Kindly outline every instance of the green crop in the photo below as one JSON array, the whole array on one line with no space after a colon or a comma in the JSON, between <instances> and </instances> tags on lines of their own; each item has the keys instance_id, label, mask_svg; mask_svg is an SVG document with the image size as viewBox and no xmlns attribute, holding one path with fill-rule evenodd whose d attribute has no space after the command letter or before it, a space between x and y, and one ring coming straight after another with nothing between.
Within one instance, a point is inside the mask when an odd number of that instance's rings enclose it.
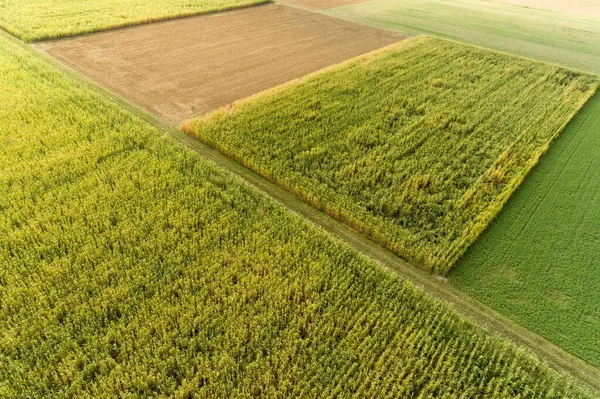
<instances>
[{"instance_id":1,"label":"green crop","mask_svg":"<svg viewBox=\"0 0 600 399\"><path fill-rule=\"evenodd\" d=\"M4 0L0 4L0 28L26 41L35 41L65 37L135 25L174 18L204 14L217 11L227 10L269 2L271 0L156 0L150 1L134 0Z\"/></svg>"},{"instance_id":2,"label":"green crop","mask_svg":"<svg viewBox=\"0 0 600 399\"><path fill-rule=\"evenodd\" d=\"M417 37L372 54L351 61L185 124L184 129L339 219L365 233L405 258L437 272L446 272L489 223L551 142L596 89L598 83L593 77L544 64L432 37Z\"/></svg>"},{"instance_id":3,"label":"green crop","mask_svg":"<svg viewBox=\"0 0 600 399\"><path fill-rule=\"evenodd\" d=\"M402 281L219 168L173 142L166 135L99 94L63 74L8 39L0 38L0 255L0 398L168 397L197 398L304 397L587 398L592 396L506 340L488 333L412 285Z\"/></svg>"}]
</instances>

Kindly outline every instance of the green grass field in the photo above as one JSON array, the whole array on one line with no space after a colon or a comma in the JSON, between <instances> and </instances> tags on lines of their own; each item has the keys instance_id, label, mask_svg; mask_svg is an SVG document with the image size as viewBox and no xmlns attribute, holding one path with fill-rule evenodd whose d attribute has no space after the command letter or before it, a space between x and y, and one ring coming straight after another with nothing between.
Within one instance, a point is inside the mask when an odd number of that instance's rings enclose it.
<instances>
[{"instance_id":1,"label":"green grass field","mask_svg":"<svg viewBox=\"0 0 600 399\"><path fill-rule=\"evenodd\" d=\"M156 0L152 1L132 0L104 0L100 2L96 0L3 0L0 4L0 28L26 41L35 41L65 37L145 23L179 17L196 15L264 3L271 0Z\"/></svg>"},{"instance_id":2,"label":"green grass field","mask_svg":"<svg viewBox=\"0 0 600 399\"><path fill-rule=\"evenodd\" d=\"M542 159L531 175L510 200L494 222L459 263L451 276L453 283L479 300L509 316L528 328L594 365L600 368L600 274L597 267L600 256L600 101L600 95L596 95L583 109Z\"/></svg>"},{"instance_id":3,"label":"green grass field","mask_svg":"<svg viewBox=\"0 0 600 399\"><path fill-rule=\"evenodd\" d=\"M0 394L4 398L116 397L236 398L265 397L439 397L500 398L519 397L592 398L586 392L512 344L488 333L411 285L401 281L226 173L184 148L116 104L71 79L11 41L0 36L0 162Z\"/></svg>"},{"instance_id":4,"label":"green grass field","mask_svg":"<svg viewBox=\"0 0 600 399\"><path fill-rule=\"evenodd\" d=\"M420 37L408 40L380 52L362 57L272 92L261 95L187 124L184 128L230 156L307 200L328 213L365 233L402 256L431 270L445 273L491 220L552 140L595 90L598 81L590 77L559 68L432 37Z\"/></svg>"},{"instance_id":5,"label":"green grass field","mask_svg":"<svg viewBox=\"0 0 600 399\"><path fill-rule=\"evenodd\" d=\"M483 0L373 0L365 3L331 9L326 14L358 22L415 35L420 34L430 34L558 64L600 74L600 23L595 16L584 17Z\"/></svg>"}]
</instances>

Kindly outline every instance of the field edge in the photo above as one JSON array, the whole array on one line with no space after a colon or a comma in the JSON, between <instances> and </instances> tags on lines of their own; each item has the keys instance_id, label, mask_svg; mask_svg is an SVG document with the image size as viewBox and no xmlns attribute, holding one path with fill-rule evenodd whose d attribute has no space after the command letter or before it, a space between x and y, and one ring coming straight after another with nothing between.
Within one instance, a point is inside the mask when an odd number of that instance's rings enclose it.
<instances>
[{"instance_id":1,"label":"field edge","mask_svg":"<svg viewBox=\"0 0 600 399\"><path fill-rule=\"evenodd\" d=\"M458 246L453 249L445 258L448 263L443 274L447 275L457 263L468 249L484 232L489 226L491 222L495 219L514 193L522 184L525 179L530 175L532 171L554 142L564 131L568 125L597 92L600 84L597 80L595 86L582 101L578 106L580 107L570 115L563 124L541 148L530 157L522 173L510 182L508 190L502 191L498 199L492 203L490 208L487 209L482 218L478 220L470 226L472 229L465 234L460 241ZM485 172L484 176L494 171L496 164Z\"/></svg>"},{"instance_id":2,"label":"field edge","mask_svg":"<svg viewBox=\"0 0 600 399\"><path fill-rule=\"evenodd\" d=\"M0 29L18 39L28 43L37 43L65 39L92 34L105 32L155 23L170 21L180 19L227 12L274 3L274 0L252 0L245 4L224 7L212 10L207 10L183 13L173 14L161 17L146 18L102 27L82 29L73 32L65 33L47 34L37 35L33 34L27 35L20 33L19 29L11 26L0 25Z\"/></svg>"}]
</instances>

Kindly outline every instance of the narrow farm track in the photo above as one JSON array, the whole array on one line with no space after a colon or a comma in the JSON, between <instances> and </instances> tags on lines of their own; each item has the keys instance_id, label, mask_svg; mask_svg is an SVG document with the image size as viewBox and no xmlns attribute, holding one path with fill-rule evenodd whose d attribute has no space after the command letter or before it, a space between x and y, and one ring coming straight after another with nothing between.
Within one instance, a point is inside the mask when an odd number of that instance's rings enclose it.
<instances>
[{"instance_id":1,"label":"narrow farm track","mask_svg":"<svg viewBox=\"0 0 600 399\"><path fill-rule=\"evenodd\" d=\"M322 10L355 4L365 2L370 0L325 0L327 1L319 0L279 0L278 3L295 6L311 10Z\"/></svg>"},{"instance_id":2,"label":"narrow farm track","mask_svg":"<svg viewBox=\"0 0 600 399\"><path fill-rule=\"evenodd\" d=\"M272 199L283 205L288 209L308 219L359 252L380 263L400 277L420 286L439 299L451 302L457 311L471 318L483 326L510 339L514 342L528 348L535 354L559 371L566 372L600 394L600 370L595 368L499 314L449 285L446 281L413 266L356 231L311 206L278 186L228 158L210 147L173 126L162 121L116 94L100 86L89 79L65 66L39 50L22 42L3 32L0 33L43 59L134 113L144 120L156 126L172 137L207 159L237 175Z\"/></svg>"}]
</instances>

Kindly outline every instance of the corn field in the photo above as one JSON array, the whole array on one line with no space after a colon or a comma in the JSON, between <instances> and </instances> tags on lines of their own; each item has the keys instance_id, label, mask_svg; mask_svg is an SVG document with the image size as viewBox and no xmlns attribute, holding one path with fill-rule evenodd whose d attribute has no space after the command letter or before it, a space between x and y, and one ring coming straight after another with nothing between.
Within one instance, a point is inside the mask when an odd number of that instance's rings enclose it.
<instances>
[{"instance_id":1,"label":"corn field","mask_svg":"<svg viewBox=\"0 0 600 399\"><path fill-rule=\"evenodd\" d=\"M369 236L405 258L430 270L445 273L487 226L554 138L594 92L598 83L593 77L552 66L433 37L417 37L265 93L184 125L184 129L326 212Z\"/></svg>"},{"instance_id":2,"label":"corn field","mask_svg":"<svg viewBox=\"0 0 600 399\"><path fill-rule=\"evenodd\" d=\"M502 338L490 334L410 284L400 280L197 155L179 146L164 134L7 39L0 39L0 225L0 398L172 397L179 398L335 397L420 398L591 398L590 394L527 353Z\"/></svg>"}]
</instances>

